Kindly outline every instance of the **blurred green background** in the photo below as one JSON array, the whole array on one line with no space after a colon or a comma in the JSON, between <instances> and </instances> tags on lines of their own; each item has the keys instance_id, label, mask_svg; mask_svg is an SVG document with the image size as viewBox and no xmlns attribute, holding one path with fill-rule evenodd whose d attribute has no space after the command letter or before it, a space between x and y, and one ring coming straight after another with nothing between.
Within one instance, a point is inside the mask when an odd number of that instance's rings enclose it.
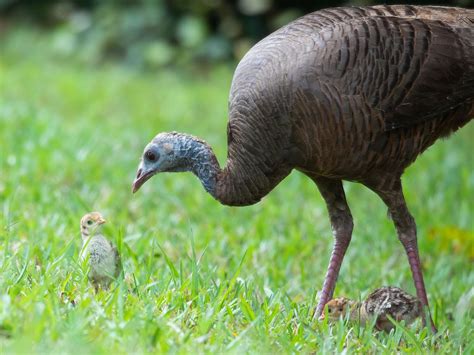
<instances>
[{"instance_id":1,"label":"blurred green background","mask_svg":"<svg viewBox=\"0 0 474 355\"><path fill-rule=\"evenodd\" d=\"M0 30L4 31L19 24L33 26L39 30L54 33L53 44L57 55L66 59L73 58L86 62L97 63L106 60L114 60L142 68L158 68L169 65L194 64L204 64L241 58L254 43L276 29L296 18L312 11L328 7L351 5L366 5L400 3L460 6L466 7L473 4L472 0L427 0L395 1L359 0L240 0L235 1L213 0L190 1L186 0L80 0L74 1L52 0L0 0Z\"/></svg>"}]
</instances>

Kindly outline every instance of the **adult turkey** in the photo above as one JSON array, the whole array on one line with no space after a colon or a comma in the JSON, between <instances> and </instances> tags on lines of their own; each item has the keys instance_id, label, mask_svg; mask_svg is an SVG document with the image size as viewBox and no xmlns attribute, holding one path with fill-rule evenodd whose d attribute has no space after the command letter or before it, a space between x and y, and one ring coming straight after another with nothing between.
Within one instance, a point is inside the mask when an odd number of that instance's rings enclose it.
<instances>
[{"instance_id":1,"label":"adult turkey","mask_svg":"<svg viewBox=\"0 0 474 355\"><path fill-rule=\"evenodd\" d=\"M331 299L344 255L351 239L353 220L344 194L342 179L359 182L376 192L388 207L400 240L406 250L418 297L429 310L419 257L415 222L408 209L402 192L401 177L404 169L439 138L446 136L463 126L474 116L474 10L444 7L393 6L332 8L308 14L283 27L256 44L243 58L235 71L229 98L228 155L225 168L221 169L212 149L206 142L190 135L178 133L160 133L146 146L133 186L134 193L151 177L158 172L193 172L212 196L225 205L241 206L254 204L267 194L294 169L301 171L315 182L327 205L335 241L323 287L315 315L320 315L326 302ZM429 315L431 329L436 330Z\"/></svg>"}]
</instances>

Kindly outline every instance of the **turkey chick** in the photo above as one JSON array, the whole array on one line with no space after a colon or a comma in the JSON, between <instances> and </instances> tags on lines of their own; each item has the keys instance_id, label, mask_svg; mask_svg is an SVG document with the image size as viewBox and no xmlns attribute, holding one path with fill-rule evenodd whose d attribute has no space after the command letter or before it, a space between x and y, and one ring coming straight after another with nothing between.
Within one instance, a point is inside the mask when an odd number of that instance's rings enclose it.
<instances>
[{"instance_id":1,"label":"turkey chick","mask_svg":"<svg viewBox=\"0 0 474 355\"><path fill-rule=\"evenodd\" d=\"M107 289L112 281L118 277L121 271L121 259L117 249L112 243L101 234L102 226L106 221L99 212L91 212L83 216L80 223L81 232L83 243L81 254L81 260L88 260L88 264L90 268L89 273L89 279L97 292L99 288Z\"/></svg>"},{"instance_id":2,"label":"turkey chick","mask_svg":"<svg viewBox=\"0 0 474 355\"><path fill-rule=\"evenodd\" d=\"M398 322L403 321L408 325L414 322L422 313L422 309L420 301L415 297L409 294L397 287L386 286L377 289L370 294L364 301L360 302L341 297L330 300L326 305L328 320L333 321L337 320L341 317L345 317L348 313L349 320L354 321L358 321L363 325L372 321L375 317L375 325L376 329L388 332L395 327L388 317L390 317ZM324 320L324 313L320 318Z\"/></svg>"}]
</instances>

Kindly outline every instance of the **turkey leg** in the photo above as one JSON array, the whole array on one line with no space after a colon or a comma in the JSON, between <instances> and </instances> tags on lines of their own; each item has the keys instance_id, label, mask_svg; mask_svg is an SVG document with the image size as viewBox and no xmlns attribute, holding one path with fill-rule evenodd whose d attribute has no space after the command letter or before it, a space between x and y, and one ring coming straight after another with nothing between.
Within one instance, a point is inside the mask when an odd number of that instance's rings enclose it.
<instances>
[{"instance_id":1,"label":"turkey leg","mask_svg":"<svg viewBox=\"0 0 474 355\"><path fill-rule=\"evenodd\" d=\"M353 227L353 222L351 213L345 197L342 181L329 179L320 177L311 177L317 186L326 203L330 219L334 237L334 242L333 249L320 297L314 316L316 318L321 316L325 305L332 297L342 262L346 251L350 243Z\"/></svg>"},{"instance_id":2,"label":"turkey leg","mask_svg":"<svg viewBox=\"0 0 474 355\"><path fill-rule=\"evenodd\" d=\"M404 247L408 258L417 295L424 308L423 324L426 325L429 321L431 330L435 333L437 330L432 319L429 307L428 300L423 277L418 249L417 240L416 224L414 219L408 209L403 195L401 182L399 179L389 187L373 189L382 199L388 207L389 213L394 223L399 239Z\"/></svg>"}]
</instances>

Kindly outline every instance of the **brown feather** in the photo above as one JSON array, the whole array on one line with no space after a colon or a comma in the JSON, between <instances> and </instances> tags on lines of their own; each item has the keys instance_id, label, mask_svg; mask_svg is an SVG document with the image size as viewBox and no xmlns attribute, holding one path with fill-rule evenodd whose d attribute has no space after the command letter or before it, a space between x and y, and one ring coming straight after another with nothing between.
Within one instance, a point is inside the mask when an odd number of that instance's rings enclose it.
<instances>
[{"instance_id":1,"label":"brown feather","mask_svg":"<svg viewBox=\"0 0 474 355\"><path fill-rule=\"evenodd\" d=\"M249 51L240 63L234 75L229 102L228 146L228 164L218 183L218 197L225 204L242 205L256 203L295 168L313 176L352 180L370 184L376 175L398 175L437 139L458 129L472 118L474 110L474 27L470 21L474 16L474 10L442 7L378 6L374 7L337 8L319 11L305 16L280 29L261 41Z\"/></svg>"}]
</instances>

